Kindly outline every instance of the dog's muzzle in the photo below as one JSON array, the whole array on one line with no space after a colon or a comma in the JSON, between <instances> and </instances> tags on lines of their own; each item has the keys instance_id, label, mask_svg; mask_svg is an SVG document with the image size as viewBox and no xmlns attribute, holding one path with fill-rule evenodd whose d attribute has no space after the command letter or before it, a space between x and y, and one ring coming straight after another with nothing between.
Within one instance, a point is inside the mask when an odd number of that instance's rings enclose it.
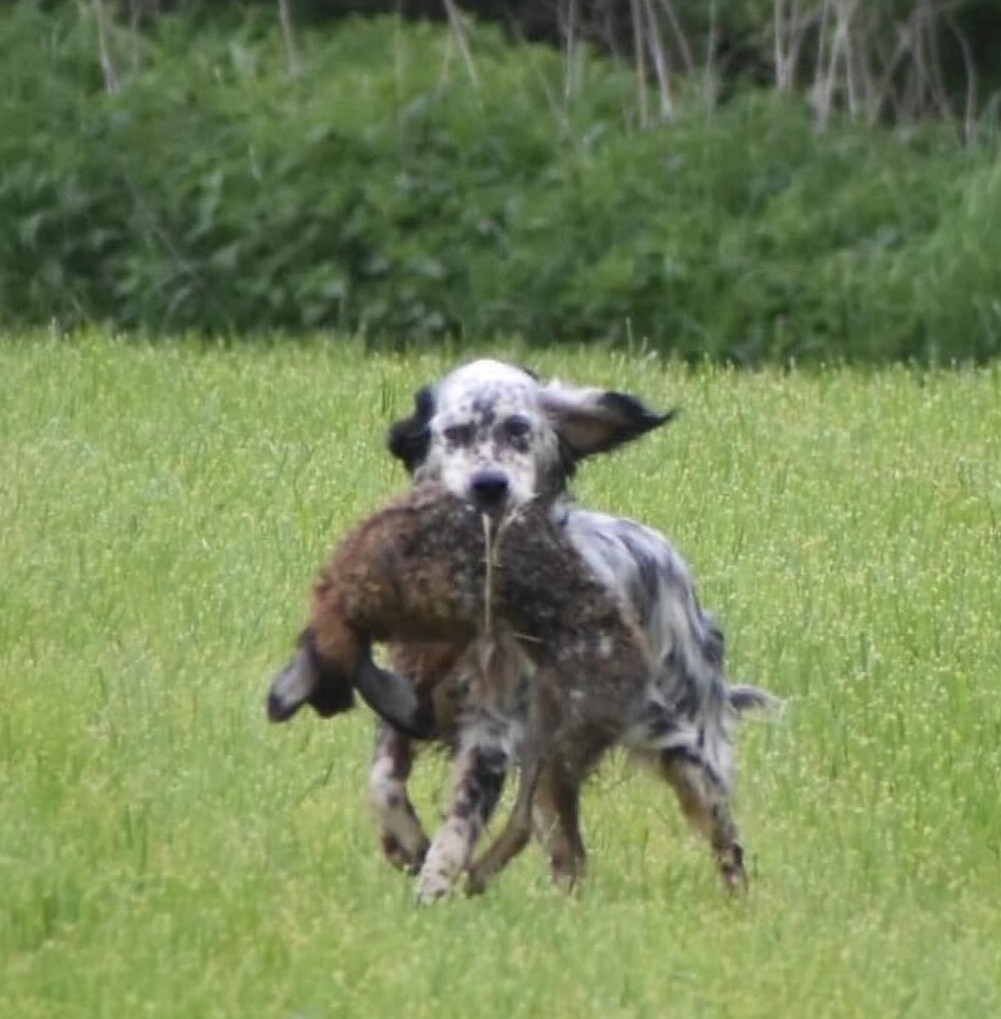
<instances>
[{"instance_id":1,"label":"dog's muzzle","mask_svg":"<svg viewBox=\"0 0 1001 1019\"><path fill-rule=\"evenodd\" d=\"M506 474L498 470L483 470L473 476L470 483L470 490L472 499L477 509L489 513L496 512L503 508L508 498L510 491L510 484Z\"/></svg>"}]
</instances>

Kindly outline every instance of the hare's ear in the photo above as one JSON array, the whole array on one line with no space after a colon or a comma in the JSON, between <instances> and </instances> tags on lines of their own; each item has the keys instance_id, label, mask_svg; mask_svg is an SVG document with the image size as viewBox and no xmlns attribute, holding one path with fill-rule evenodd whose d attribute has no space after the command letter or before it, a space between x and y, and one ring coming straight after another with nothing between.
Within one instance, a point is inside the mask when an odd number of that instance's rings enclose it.
<instances>
[{"instance_id":1,"label":"hare's ear","mask_svg":"<svg viewBox=\"0 0 1001 1019\"><path fill-rule=\"evenodd\" d=\"M435 402L434 390L429 386L424 386L414 393L414 412L408 417L400 419L390 426L387 441L387 447L392 456L401 461L411 475L424 461L427 455L430 439L429 423L434 412Z\"/></svg>"},{"instance_id":2,"label":"hare's ear","mask_svg":"<svg viewBox=\"0 0 1001 1019\"><path fill-rule=\"evenodd\" d=\"M414 684L398 674L375 665L370 654L364 654L356 678L357 689L367 704L385 721L404 734L419 740L430 740L438 735L432 697L427 690L418 689Z\"/></svg>"},{"instance_id":3,"label":"hare's ear","mask_svg":"<svg viewBox=\"0 0 1001 1019\"><path fill-rule=\"evenodd\" d=\"M290 662L273 677L267 702L268 717L275 722L287 721L305 704L309 704L324 718L350 710L354 705L354 692L351 677L342 673L335 663L324 660L317 650L315 636L311 628L307 628L300 636L296 653Z\"/></svg>"},{"instance_id":4,"label":"hare's ear","mask_svg":"<svg viewBox=\"0 0 1001 1019\"><path fill-rule=\"evenodd\" d=\"M652 410L636 397L613 391L565 386L554 381L542 389L543 407L552 420L566 450L575 461L619 447L672 420L677 414L676 410L659 413Z\"/></svg>"}]
</instances>

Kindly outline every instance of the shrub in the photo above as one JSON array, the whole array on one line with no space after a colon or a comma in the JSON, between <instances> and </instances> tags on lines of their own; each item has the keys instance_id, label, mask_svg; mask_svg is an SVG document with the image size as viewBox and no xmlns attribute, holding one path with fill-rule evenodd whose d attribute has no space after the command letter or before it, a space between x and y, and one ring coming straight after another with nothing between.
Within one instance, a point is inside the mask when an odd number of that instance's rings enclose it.
<instances>
[{"instance_id":1,"label":"shrub","mask_svg":"<svg viewBox=\"0 0 1001 1019\"><path fill-rule=\"evenodd\" d=\"M686 357L716 356L751 363L770 358L985 358L999 352L999 281L992 230L1001 197L991 152L965 154L933 126L901 136L843 124L816 135L804 104L762 93L746 92L708 115L694 98L669 125L641 132L632 118L633 76L609 61L584 59L584 84L571 104L562 100L562 58L544 47L510 46L492 31L477 29L473 43L479 87L472 85L445 29L387 19L352 21L302 36L305 74L290 79L279 31L259 16L226 26L162 17L141 37L114 30L109 40L123 86L114 95L104 92L89 5L44 14L26 3L0 13L0 116L0 322L9 326L53 321L65 328L92 320L155 333L188 329L228 333L325 328L363 332L374 343L412 343L449 335L472 341L511 331L533 340L642 341Z\"/></svg>"}]
</instances>

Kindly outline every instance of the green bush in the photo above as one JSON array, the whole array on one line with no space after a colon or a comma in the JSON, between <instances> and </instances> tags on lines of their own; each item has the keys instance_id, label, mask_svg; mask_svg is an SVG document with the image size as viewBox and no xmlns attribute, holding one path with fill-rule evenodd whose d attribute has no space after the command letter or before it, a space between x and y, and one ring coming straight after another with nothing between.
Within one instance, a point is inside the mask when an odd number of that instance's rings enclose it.
<instances>
[{"instance_id":1,"label":"green bush","mask_svg":"<svg viewBox=\"0 0 1001 1019\"><path fill-rule=\"evenodd\" d=\"M694 98L668 126L640 132L632 120L634 77L610 62L587 57L579 97L563 102L561 56L543 47L510 46L485 28L473 34L478 87L473 86L446 30L387 19L349 22L302 36L305 73L291 79L275 19L249 18L224 28L163 17L141 38L111 26L109 42L122 86L114 95L104 90L90 5L44 13L24 3L0 13L0 322L7 326L54 322L62 328L97 320L128 330L235 333L329 327L362 332L374 343L409 343L447 336L473 341L512 331L537 341L640 341L688 357L712 356L752 363L767 359L984 359L1001 350L1001 241L995 240L1001 189L989 152L971 156L931 127L904 137L844 125L816 135L804 104L754 92L739 96L709 115Z\"/></svg>"}]
</instances>

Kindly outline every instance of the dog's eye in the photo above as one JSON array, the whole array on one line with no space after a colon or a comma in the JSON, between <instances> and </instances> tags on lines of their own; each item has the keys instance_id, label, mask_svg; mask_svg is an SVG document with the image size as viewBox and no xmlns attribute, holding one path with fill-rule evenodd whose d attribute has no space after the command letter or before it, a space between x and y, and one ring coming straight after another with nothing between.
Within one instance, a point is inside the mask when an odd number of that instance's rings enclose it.
<instances>
[{"instance_id":1,"label":"dog's eye","mask_svg":"<svg viewBox=\"0 0 1001 1019\"><path fill-rule=\"evenodd\" d=\"M522 442L527 439L531 431L531 424L526 418L520 417L508 418L502 425L504 437L509 441L517 443Z\"/></svg>"},{"instance_id":2,"label":"dog's eye","mask_svg":"<svg viewBox=\"0 0 1001 1019\"><path fill-rule=\"evenodd\" d=\"M467 423L448 426L442 430L442 434L447 443L456 446L464 446L471 445L475 436L475 430L472 424Z\"/></svg>"}]
</instances>

